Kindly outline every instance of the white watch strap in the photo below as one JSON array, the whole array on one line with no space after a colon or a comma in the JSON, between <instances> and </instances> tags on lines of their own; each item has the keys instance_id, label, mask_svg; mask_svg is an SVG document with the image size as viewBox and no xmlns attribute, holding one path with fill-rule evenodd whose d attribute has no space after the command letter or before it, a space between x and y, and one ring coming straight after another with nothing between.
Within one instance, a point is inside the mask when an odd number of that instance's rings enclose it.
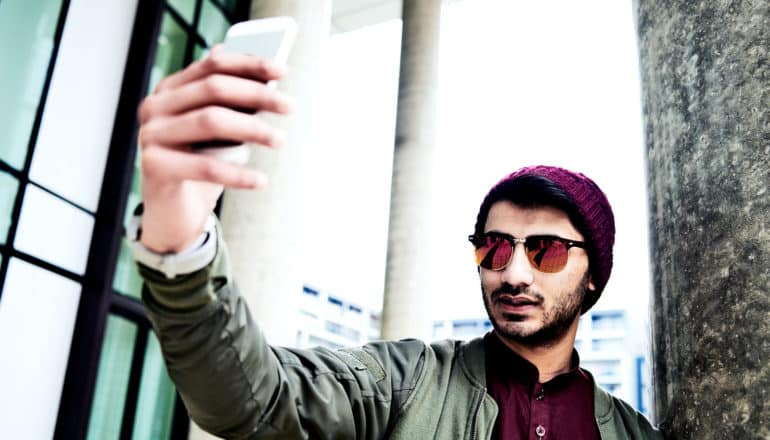
<instances>
[{"instance_id":1,"label":"white watch strap","mask_svg":"<svg viewBox=\"0 0 770 440\"><path fill-rule=\"evenodd\" d=\"M216 254L216 245L217 241L216 222L212 213L207 219L204 230L193 245L177 253L157 253L145 247L140 241L141 233L141 215L134 215L127 226L127 239L134 258L138 262L165 275L169 279L181 274L192 273L205 267L212 262Z\"/></svg>"}]
</instances>

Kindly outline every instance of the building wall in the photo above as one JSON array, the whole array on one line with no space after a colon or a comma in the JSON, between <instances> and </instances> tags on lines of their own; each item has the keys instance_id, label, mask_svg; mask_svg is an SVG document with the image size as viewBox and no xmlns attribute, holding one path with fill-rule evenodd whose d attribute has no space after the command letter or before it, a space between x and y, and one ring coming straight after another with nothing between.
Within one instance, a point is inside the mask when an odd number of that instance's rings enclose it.
<instances>
[{"instance_id":1,"label":"building wall","mask_svg":"<svg viewBox=\"0 0 770 440\"><path fill-rule=\"evenodd\" d=\"M359 346L373 340L379 339L381 323L380 313L367 309L344 298L305 284L299 302L299 313L296 347L301 348L307 348L321 346L334 349L351 346Z\"/></svg>"}]
</instances>

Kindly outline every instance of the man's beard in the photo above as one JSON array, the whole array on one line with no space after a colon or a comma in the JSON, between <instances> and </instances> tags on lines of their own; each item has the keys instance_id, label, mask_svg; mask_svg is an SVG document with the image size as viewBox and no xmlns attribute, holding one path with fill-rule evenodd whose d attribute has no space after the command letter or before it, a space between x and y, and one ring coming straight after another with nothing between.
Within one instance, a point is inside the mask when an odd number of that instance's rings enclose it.
<instances>
[{"instance_id":1,"label":"man's beard","mask_svg":"<svg viewBox=\"0 0 770 440\"><path fill-rule=\"evenodd\" d=\"M552 345L564 337L570 327L581 312L589 276L587 272L581 281L570 294L559 298L550 311L543 310L543 314L541 323L542 327L534 331L513 327L505 324L523 320L523 316L512 314L503 314L504 323L498 322L492 314L492 306L498 296L503 293L512 295L523 294L530 298L534 298L542 307L545 298L541 294L522 287L515 287L507 283L493 291L491 295L487 295L482 287L482 295L487 313L495 331L500 337L531 347Z\"/></svg>"}]
</instances>

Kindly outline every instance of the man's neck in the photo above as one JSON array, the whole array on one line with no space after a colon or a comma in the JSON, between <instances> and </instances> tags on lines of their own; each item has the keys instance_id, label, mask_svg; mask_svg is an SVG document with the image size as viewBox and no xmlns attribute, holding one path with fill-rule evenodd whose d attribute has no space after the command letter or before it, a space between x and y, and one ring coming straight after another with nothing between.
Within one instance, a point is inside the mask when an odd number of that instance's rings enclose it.
<instances>
[{"instance_id":1,"label":"man's neck","mask_svg":"<svg viewBox=\"0 0 770 440\"><path fill-rule=\"evenodd\" d=\"M571 370L571 364L578 323L576 318L575 322L563 336L562 338L547 344L538 345L534 346L523 344L517 341L511 340L501 335L497 334L498 338L510 349L534 365L537 369L539 373L539 383L545 383L557 376Z\"/></svg>"}]
</instances>

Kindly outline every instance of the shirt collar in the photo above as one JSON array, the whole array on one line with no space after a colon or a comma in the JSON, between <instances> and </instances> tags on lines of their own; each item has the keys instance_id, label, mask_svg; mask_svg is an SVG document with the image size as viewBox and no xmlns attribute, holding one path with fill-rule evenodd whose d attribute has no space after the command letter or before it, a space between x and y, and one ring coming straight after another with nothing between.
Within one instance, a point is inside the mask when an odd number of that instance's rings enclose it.
<instances>
[{"instance_id":1,"label":"shirt collar","mask_svg":"<svg viewBox=\"0 0 770 440\"><path fill-rule=\"evenodd\" d=\"M484 336L484 341L487 352L486 357L487 371L491 374L501 378L507 378L511 380L517 380L532 385L538 381L539 377L539 372L536 366L505 345L493 330ZM586 376L579 367L580 359L577 351L573 347L569 370L556 376L546 383L552 387L568 383L577 376Z\"/></svg>"}]
</instances>

